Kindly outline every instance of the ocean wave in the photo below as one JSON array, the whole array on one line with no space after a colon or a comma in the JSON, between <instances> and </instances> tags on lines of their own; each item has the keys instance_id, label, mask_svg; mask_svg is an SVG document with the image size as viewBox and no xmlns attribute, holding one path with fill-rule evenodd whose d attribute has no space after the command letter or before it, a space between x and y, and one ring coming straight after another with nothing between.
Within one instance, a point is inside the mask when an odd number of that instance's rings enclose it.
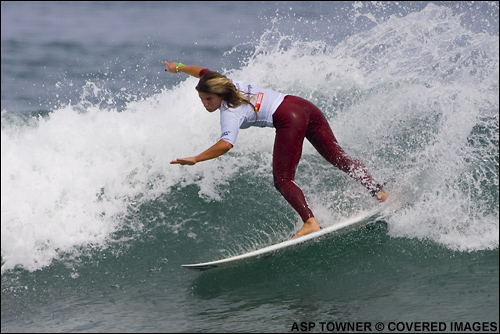
<instances>
[{"instance_id":1,"label":"ocean wave","mask_svg":"<svg viewBox=\"0 0 500 334\"><path fill-rule=\"evenodd\" d=\"M406 188L413 194L404 209L388 218L389 234L395 237L427 239L452 249L466 251L498 248L498 36L469 30L450 9L430 4L425 9L402 17L393 17L373 23L373 27L332 44L328 40L285 33L276 26L266 30L255 44L237 46L224 56L240 58L241 66L227 69L226 75L312 100L323 110L342 146L352 155L360 157L377 178L388 181L387 189ZM226 157L191 167L171 166L169 162L178 157L198 153L217 140L219 135L219 118L205 112L195 92L196 78L188 79L147 97L108 90L104 81L89 80L81 89L80 100L44 112L21 115L2 110L2 274L19 266L31 271L48 266L53 260L72 254L76 258L89 245L104 247L122 241L120 231L130 229L130 239L138 238L148 226L144 223L170 225L173 235L188 228L190 218L201 211L192 205L182 216L169 216L169 209L180 205L178 196L168 197L171 193L193 192L205 204L226 204L242 213L240 219L251 219L246 207L247 193L267 193L274 203L280 203L272 185L270 161L274 133L270 130L250 129L241 132L237 145ZM340 172L327 167L307 143L297 178L320 222L330 223L348 213L365 208L371 201L362 188ZM249 226L259 236L247 241L250 248L267 239L273 240L287 228L292 229L299 222L290 207L278 205L280 212L272 211L266 204L266 196L251 200L253 204L271 211L259 219L270 221L274 215L283 215L284 222L277 229L266 223ZM163 208L156 211L157 217L140 220L135 214L155 201L161 201ZM232 253L240 251L234 244L221 247ZM195 238L205 232L191 230L187 238ZM227 230L229 240L237 238L237 233ZM237 192L230 188L236 184L241 188ZM117 100L127 101L117 107Z\"/></svg>"}]
</instances>

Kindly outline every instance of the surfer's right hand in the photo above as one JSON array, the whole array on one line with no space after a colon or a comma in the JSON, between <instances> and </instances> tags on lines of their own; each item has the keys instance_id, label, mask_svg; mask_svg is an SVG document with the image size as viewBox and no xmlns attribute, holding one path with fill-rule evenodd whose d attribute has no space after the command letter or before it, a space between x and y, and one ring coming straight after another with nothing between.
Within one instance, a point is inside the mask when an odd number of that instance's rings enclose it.
<instances>
[{"instance_id":1,"label":"surfer's right hand","mask_svg":"<svg viewBox=\"0 0 500 334\"><path fill-rule=\"evenodd\" d=\"M177 159L173 161L170 162L170 164L190 165L195 165L197 162L195 158L196 157L190 157L192 158L187 158Z\"/></svg>"}]
</instances>

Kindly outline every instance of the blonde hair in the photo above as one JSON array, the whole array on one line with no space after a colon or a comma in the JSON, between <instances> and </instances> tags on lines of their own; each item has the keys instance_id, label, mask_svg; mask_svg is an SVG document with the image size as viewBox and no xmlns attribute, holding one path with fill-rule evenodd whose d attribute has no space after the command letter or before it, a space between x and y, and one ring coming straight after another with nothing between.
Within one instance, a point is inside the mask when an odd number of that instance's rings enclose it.
<instances>
[{"instance_id":1,"label":"blonde hair","mask_svg":"<svg viewBox=\"0 0 500 334\"><path fill-rule=\"evenodd\" d=\"M249 99L239 90L235 86L230 79L221 74L216 72L211 71L202 76L196 88L198 92L208 93L211 94L215 94L223 98L223 100L229 108L236 108L244 104L248 104L253 106Z\"/></svg>"}]
</instances>

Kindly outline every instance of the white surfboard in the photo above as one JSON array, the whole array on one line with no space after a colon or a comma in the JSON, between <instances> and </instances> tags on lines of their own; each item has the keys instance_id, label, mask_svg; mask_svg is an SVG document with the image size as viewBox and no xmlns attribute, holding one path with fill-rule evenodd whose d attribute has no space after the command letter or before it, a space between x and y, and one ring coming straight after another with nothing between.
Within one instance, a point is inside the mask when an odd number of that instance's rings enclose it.
<instances>
[{"instance_id":1,"label":"white surfboard","mask_svg":"<svg viewBox=\"0 0 500 334\"><path fill-rule=\"evenodd\" d=\"M181 266L183 267L198 271L203 271L218 268L225 268L239 264L244 261L268 255L292 246L300 244L310 240L318 238L335 232L338 234L347 232L367 224L377 218L379 218L396 210L399 206L395 207L394 203L383 203L370 210L361 213L315 232L299 237L243 254L223 259L210 262L193 264L186 264Z\"/></svg>"}]
</instances>

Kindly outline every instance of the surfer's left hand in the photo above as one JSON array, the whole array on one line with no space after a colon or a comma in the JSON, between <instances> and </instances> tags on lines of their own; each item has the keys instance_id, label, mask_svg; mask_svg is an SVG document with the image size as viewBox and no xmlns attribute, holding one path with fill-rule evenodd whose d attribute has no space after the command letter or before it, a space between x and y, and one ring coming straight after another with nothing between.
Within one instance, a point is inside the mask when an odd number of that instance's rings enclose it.
<instances>
[{"instance_id":1,"label":"surfer's left hand","mask_svg":"<svg viewBox=\"0 0 500 334\"><path fill-rule=\"evenodd\" d=\"M163 62L167 68L164 70L170 73L177 73L176 70L176 66L180 63L174 62L169 62L165 61Z\"/></svg>"}]
</instances>

